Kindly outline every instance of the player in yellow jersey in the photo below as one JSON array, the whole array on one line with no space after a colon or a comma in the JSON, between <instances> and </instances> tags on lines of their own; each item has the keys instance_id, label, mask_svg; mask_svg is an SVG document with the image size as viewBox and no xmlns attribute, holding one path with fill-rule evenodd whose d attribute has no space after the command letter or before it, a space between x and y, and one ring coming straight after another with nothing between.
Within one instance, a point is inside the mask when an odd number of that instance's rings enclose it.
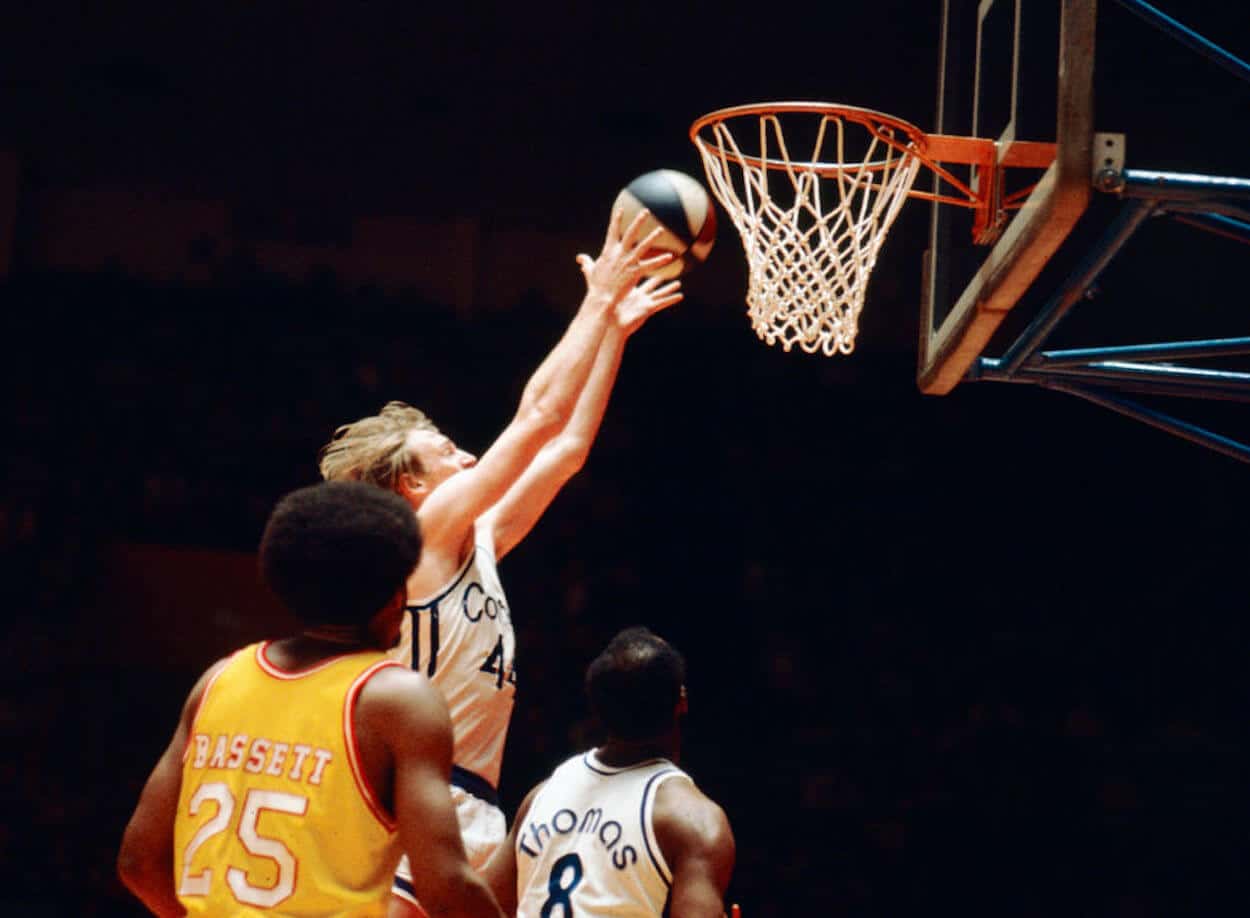
<instances>
[{"instance_id":1,"label":"player in yellow jersey","mask_svg":"<svg viewBox=\"0 0 1250 918\"><path fill-rule=\"evenodd\" d=\"M402 851L414 865L413 885L434 914L502 918L495 900L467 861L449 789L453 742L447 706L426 678L392 661L386 653L398 639L408 575L419 559L422 543L416 518L402 498L363 483L329 482L294 491L277 504L260 543L262 578L301 621L304 630L296 636L247 646L209 668L193 687L171 742L150 776L124 835L117 867L124 883L157 915L384 916L393 873Z\"/></svg>"}]
</instances>

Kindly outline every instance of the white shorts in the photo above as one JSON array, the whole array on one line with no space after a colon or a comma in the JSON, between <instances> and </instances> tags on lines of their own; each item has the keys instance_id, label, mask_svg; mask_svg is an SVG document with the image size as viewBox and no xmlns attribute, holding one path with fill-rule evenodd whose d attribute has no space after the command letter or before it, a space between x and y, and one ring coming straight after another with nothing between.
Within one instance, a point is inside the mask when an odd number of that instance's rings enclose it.
<instances>
[{"instance_id":1,"label":"white shorts","mask_svg":"<svg viewBox=\"0 0 1250 918\"><path fill-rule=\"evenodd\" d=\"M480 870L492 854L505 840L507 833L505 814L496 806L469 793L458 786L452 785L450 790L468 860L474 870ZM393 894L415 904L419 904L413 892L411 869L406 855L401 858L392 888Z\"/></svg>"}]
</instances>

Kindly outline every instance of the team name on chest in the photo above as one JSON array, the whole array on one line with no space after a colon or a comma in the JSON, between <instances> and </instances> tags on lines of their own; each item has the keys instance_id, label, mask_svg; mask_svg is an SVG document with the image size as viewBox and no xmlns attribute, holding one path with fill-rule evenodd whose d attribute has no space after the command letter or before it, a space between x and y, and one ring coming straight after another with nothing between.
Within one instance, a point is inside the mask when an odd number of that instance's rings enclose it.
<instances>
[{"instance_id":1,"label":"team name on chest","mask_svg":"<svg viewBox=\"0 0 1250 918\"><path fill-rule=\"evenodd\" d=\"M501 595L493 595L480 582L472 581L467 584L460 598L459 605L461 614L470 622L475 624L485 619L489 621L500 620L507 624L510 620L506 603Z\"/></svg>"},{"instance_id":2,"label":"team name on chest","mask_svg":"<svg viewBox=\"0 0 1250 918\"><path fill-rule=\"evenodd\" d=\"M558 809L548 820L531 820L517 842L519 850L532 857L538 857L547 841L554 835L567 836L575 833L592 835L610 855L614 867L620 871L637 862L638 857L635 848L628 843L620 844L624 831L622 824L613 819L603 820L603 809L591 807L581 814L569 808Z\"/></svg>"},{"instance_id":3,"label":"team name on chest","mask_svg":"<svg viewBox=\"0 0 1250 918\"><path fill-rule=\"evenodd\" d=\"M236 770L285 778L294 783L321 784L327 769L334 757L330 750L302 743L290 743L242 734L197 734L193 736L189 765L196 770Z\"/></svg>"}]
</instances>

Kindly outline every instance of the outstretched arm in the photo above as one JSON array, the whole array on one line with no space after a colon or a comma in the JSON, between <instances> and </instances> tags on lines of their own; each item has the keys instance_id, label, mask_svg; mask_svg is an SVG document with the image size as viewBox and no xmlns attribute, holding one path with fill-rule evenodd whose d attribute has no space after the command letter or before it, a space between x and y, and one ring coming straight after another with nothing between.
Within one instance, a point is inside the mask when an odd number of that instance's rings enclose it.
<instances>
[{"instance_id":1,"label":"outstretched arm","mask_svg":"<svg viewBox=\"0 0 1250 918\"><path fill-rule=\"evenodd\" d=\"M566 427L597 358L603 338L614 322L613 309L629 293L642 273L672 259L669 253L649 258L644 256L659 230L643 234L644 210L624 229L619 208L615 211L599 258L577 257L588 288L579 310L561 338L528 381L513 419L474 467L452 477L431 492L418 510L427 549L458 550L473 521L501 499L547 442Z\"/></svg>"},{"instance_id":2,"label":"outstretched arm","mask_svg":"<svg viewBox=\"0 0 1250 918\"><path fill-rule=\"evenodd\" d=\"M733 835L724 811L689 782L681 779L672 779L663 783L658 790L653 815L653 826L659 846L673 874L669 915L673 918L723 918L725 896L734 866L735 850Z\"/></svg>"},{"instance_id":3,"label":"outstretched arm","mask_svg":"<svg viewBox=\"0 0 1250 918\"><path fill-rule=\"evenodd\" d=\"M117 870L122 883L156 916L181 916L186 913L177 898L173 858L174 850L174 824L181 786L182 760L194 717L206 687L226 661L221 660L200 677L186 701L174 735L145 784L136 808L125 830L117 862Z\"/></svg>"},{"instance_id":4,"label":"outstretched arm","mask_svg":"<svg viewBox=\"0 0 1250 918\"><path fill-rule=\"evenodd\" d=\"M379 671L362 690L355 714L355 723L362 740L362 758L376 781L379 766L393 778L381 786L394 787L391 800L401 843L411 865L413 891L429 918L451 915L473 918L504 918L489 889L468 863L453 802L449 791L453 749L451 722L445 702L429 682L411 671L396 668ZM378 760L389 761L389 769Z\"/></svg>"},{"instance_id":5,"label":"outstretched arm","mask_svg":"<svg viewBox=\"0 0 1250 918\"><path fill-rule=\"evenodd\" d=\"M624 297L614 310L613 323L605 333L586 384L579 397L570 420L563 430L541 450L522 475L487 515L493 530L497 558L501 559L527 535L564 485L584 466L599 429L616 380L627 339L651 316L681 300L680 280L664 281L648 277Z\"/></svg>"}]
</instances>

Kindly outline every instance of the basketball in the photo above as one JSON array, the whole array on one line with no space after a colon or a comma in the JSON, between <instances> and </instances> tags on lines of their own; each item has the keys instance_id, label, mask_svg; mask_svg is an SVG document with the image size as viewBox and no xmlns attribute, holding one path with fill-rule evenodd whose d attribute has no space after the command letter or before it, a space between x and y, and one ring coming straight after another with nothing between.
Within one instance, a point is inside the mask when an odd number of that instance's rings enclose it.
<instances>
[{"instance_id":1,"label":"basketball","mask_svg":"<svg viewBox=\"0 0 1250 918\"><path fill-rule=\"evenodd\" d=\"M674 260L653 272L653 276L667 279L679 276L706 259L714 244L716 233L716 214L711 198L702 184L687 174L675 170L661 169L646 173L634 179L618 195L616 203L623 208L623 226L628 226L640 209L646 207L652 216L641 229L644 236L658 225L665 231L655 240L653 249L675 253Z\"/></svg>"}]
</instances>

